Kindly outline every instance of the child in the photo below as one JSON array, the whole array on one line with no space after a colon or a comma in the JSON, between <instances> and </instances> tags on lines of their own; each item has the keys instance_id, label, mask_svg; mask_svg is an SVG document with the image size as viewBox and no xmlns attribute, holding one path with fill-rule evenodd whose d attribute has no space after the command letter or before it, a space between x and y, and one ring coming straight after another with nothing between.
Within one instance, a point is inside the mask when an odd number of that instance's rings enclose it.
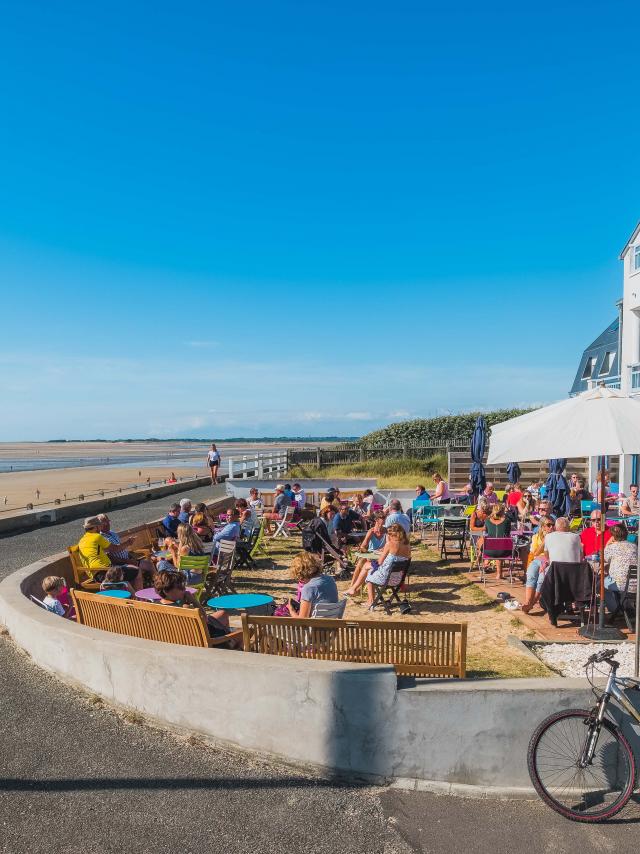
<instances>
[{"instance_id":1,"label":"child","mask_svg":"<svg viewBox=\"0 0 640 854\"><path fill-rule=\"evenodd\" d=\"M104 579L101 583L100 590L112 590L117 589L129 591L133 599L135 592L133 588L128 582L124 580L124 574L121 566L111 566L106 571Z\"/></svg>"},{"instance_id":2,"label":"child","mask_svg":"<svg viewBox=\"0 0 640 854\"><path fill-rule=\"evenodd\" d=\"M42 582L42 586L45 596L43 603L48 611L63 617L70 617L72 608L63 606L61 599L66 591L66 583L64 578L56 576L46 576Z\"/></svg>"}]
</instances>

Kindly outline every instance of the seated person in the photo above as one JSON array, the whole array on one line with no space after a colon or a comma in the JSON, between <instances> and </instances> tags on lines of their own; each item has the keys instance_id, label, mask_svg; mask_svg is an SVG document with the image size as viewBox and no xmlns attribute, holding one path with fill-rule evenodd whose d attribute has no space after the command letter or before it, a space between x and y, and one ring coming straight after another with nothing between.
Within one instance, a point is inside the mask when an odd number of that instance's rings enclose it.
<instances>
[{"instance_id":1,"label":"seated person","mask_svg":"<svg viewBox=\"0 0 640 854\"><path fill-rule=\"evenodd\" d=\"M177 535L177 529L180 522L179 516L181 511L180 504L173 503L170 507L167 515L162 520L161 524L167 536L175 538Z\"/></svg>"},{"instance_id":2,"label":"seated person","mask_svg":"<svg viewBox=\"0 0 640 854\"><path fill-rule=\"evenodd\" d=\"M162 570L157 573L154 579L154 588L160 598L158 604L162 606L168 606L188 608L195 608L201 611L206 618L208 629L212 638L224 637L230 633L228 617L224 611L205 612L193 595L186 588L186 582L183 574L175 571ZM228 647L233 649L242 647L242 641L238 639L229 640ZM228 644L222 644L223 649Z\"/></svg>"},{"instance_id":3,"label":"seated person","mask_svg":"<svg viewBox=\"0 0 640 854\"><path fill-rule=\"evenodd\" d=\"M249 494L248 505L257 513L261 513L264 508L264 504L263 500L259 496L259 492L257 488L253 487L249 489Z\"/></svg>"},{"instance_id":4,"label":"seated person","mask_svg":"<svg viewBox=\"0 0 640 854\"><path fill-rule=\"evenodd\" d=\"M302 551L292 560L290 568L292 576L299 582L304 582L300 592L300 602L296 604L294 600L290 600L289 607L289 613L291 617L308 618L312 616L314 605L322 603L338 603L338 592L335 580L332 576L323 574L320 559L310 552Z\"/></svg>"},{"instance_id":5,"label":"seated person","mask_svg":"<svg viewBox=\"0 0 640 854\"><path fill-rule=\"evenodd\" d=\"M484 497L490 505L496 504L499 500L494 488L494 483L488 482L483 493L481 497Z\"/></svg>"},{"instance_id":6,"label":"seated person","mask_svg":"<svg viewBox=\"0 0 640 854\"><path fill-rule=\"evenodd\" d=\"M605 547L604 555L605 561L605 603L608 610L612 613L617 609L619 599L616 595L624 592L629 572L629 567L637 564L637 544L627 541L628 532L623 524L617 524L611 528L611 538ZM635 584L629 581L630 592L635 593Z\"/></svg>"},{"instance_id":7,"label":"seated person","mask_svg":"<svg viewBox=\"0 0 640 854\"><path fill-rule=\"evenodd\" d=\"M296 497L290 483L286 483L284 486L284 494L288 496L291 504L296 504Z\"/></svg>"},{"instance_id":8,"label":"seated person","mask_svg":"<svg viewBox=\"0 0 640 854\"><path fill-rule=\"evenodd\" d=\"M452 499L452 503L461 505L468 506L474 503L474 498L473 487L471 483L467 483L461 492Z\"/></svg>"},{"instance_id":9,"label":"seated person","mask_svg":"<svg viewBox=\"0 0 640 854\"><path fill-rule=\"evenodd\" d=\"M555 529L545 535L544 553L548 563L556 562L573 563L579 564L583 561L584 555L580 535L569 531L569 520L565 517L559 517L555 523Z\"/></svg>"},{"instance_id":10,"label":"seated person","mask_svg":"<svg viewBox=\"0 0 640 854\"><path fill-rule=\"evenodd\" d=\"M195 511L191 518L190 523L198 537L204 542L210 542L213 536L213 531L214 525L213 521L209 515L206 505L202 503L195 504Z\"/></svg>"},{"instance_id":11,"label":"seated person","mask_svg":"<svg viewBox=\"0 0 640 854\"><path fill-rule=\"evenodd\" d=\"M246 499L240 498L235 501L235 507L238 511L239 515L239 520L242 536L249 536L255 527L257 527L259 524L256 512L252 507L250 507Z\"/></svg>"},{"instance_id":12,"label":"seated person","mask_svg":"<svg viewBox=\"0 0 640 854\"><path fill-rule=\"evenodd\" d=\"M584 528L579 536L581 541L585 556L595 555L600 553L601 543L601 534L600 529L602 512L598 509L593 509L590 515L590 526ZM605 547L611 537L611 533L610 528L606 527L604 534L604 541Z\"/></svg>"},{"instance_id":13,"label":"seated person","mask_svg":"<svg viewBox=\"0 0 640 854\"><path fill-rule=\"evenodd\" d=\"M372 606L375 594L375 587L385 585L397 561L408 560L411 556L408 534L398 523L387 528L387 535L386 542L378 559L368 562L369 569L365 566L346 592L346 596L354 596L366 581L368 596L368 607Z\"/></svg>"},{"instance_id":14,"label":"seated person","mask_svg":"<svg viewBox=\"0 0 640 854\"><path fill-rule=\"evenodd\" d=\"M523 613L528 613L535 604L539 601L542 584L548 563L545 553L545 539L548 534L553 532L555 528L555 522L548 517L541 517L538 532L533 535L530 546L525 585L525 601L522 607Z\"/></svg>"},{"instance_id":15,"label":"seated person","mask_svg":"<svg viewBox=\"0 0 640 854\"><path fill-rule=\"evenodd\" d=\"M285 488L283 484L278 484L275 489L273 511L269 513L265 512L263 518L265 519L266 531L269 534L273 529L272 522L276 520L281 520L284 516L287 508L290 507L292 502L288 495L285 494Z\"/></svg>"},{"instance_id":16,"label":"seated person","mask_svg":"<svg viewBox=\"0 0 640 854\"><path fill-rule=\"evenodd\" d=\"M179 524L176 539L168 539L165 544L169 553L167 558L159 561L157 566L158 572L164 569L173 570L178 568L180 557L185 556L201 556L206 554L203 543L189 524Z\"/></svg>"},{"instance_id":17,"label":"seated person","mask_svg":"<svg viewBox=\"0 0 640 854\"><path fill-rule=\"evenodd\" d=\"M116 532L111 530L110 520L107 514L98 514L97 518L100 522L100 532L113 546L118 547L117 550L110 550L109 554L111 565L130 566L136 566L144 572L153 573L155 568L152 560L148 558L138 558L130 554L128 547L135 541L135 536L130 536L123 541Z\"/></svg>"},{"instance_id":18,"label":"seated person","mask_svg":"<svg viewBox=\"0 0 640 854\"><path fill-rule=\"evenodd\" d=\"M638 485L634 484L630 484L630 495L623 500L620 509L621 516L638 516L640 513L640 500L638 496Z\"/></svg>"},{"instance_id":19,"label":"seated person","mask_svg":"<svg viewBox=\"0 0 640 854\"><path fill-rule=\"evenodd\" d=\"M330 539L331 545L338 549L340 548L338 537L335 526L338 515L333 505L329 505L320 512L319 516L325 523Z\"/></svg>"},{"instance_id":20,"label":"seated person","mask_svg":"<svg viewBox=\"0 0 640 854\"><path fill-rule=\"evenodd\" d=\"M135 596L135 592L132 586L125 580L121 566L113 566L106 570L105 577L100 586L100 591L111 590L124 590L129 592L133 598Z\"/></svg>"},{"instance_id":21,"label":"seated person","mask_svg":"<svg viewBox=\"0 0 640 854\"><path fill-rule=\"evenodd\" d=\"M433 503L440 504L445 504L450 503L451 499L447 482L442 477L439 473L435 472L432 477L435 485L435 490L432 496Z\"/></svg>"},{"instance_id":22,"label":"seated person","mask_svg":"<svg viewBox=\"0 0 640 854\"><path fill-rule=\"evenodd\" d=\"M411 522L409 518L402 510L401 502L397 499L393 499L389 502L385 526L389 529L393 524L399 524L405 531L407 535L410 533L411 527Z\"/></svg>"},{"instance_id":23,"label":"seated person","mask_svg":"<svg viewBox=\"0 0 640 854\"><path fill-rule=\"evenodd\" d=\"M84 523L84 534L78 542L78 553L83 566L89 570L88 574L91 581L101 582L105 578L106 570L112 565L111 553L120 551L121 546L112 544L100 531L102 524L98 517L88 517ZM136 591L142 588L142 574L139 568L133 565L122 565L124 577Z\"/></svg>"},{"instance_id":24,"label":"seated person","mask_svg":"<svg viewBox=\"0 0 640 854\"><path fill-rule=\"evenodd\" d=\"M179 522L183 524L188 524L191 515L192 509L192 504L191 500L187 498L182 498L179 503L180 507L180 511L178 517Z\"/></svg>"},{"instance_id":25,"label":"seated person","mask_svg":"<svg viewBox=\"0 0 640 854\"><path fill-rule=\"evenodd\" d=\"M497 550L484 548L484 543L487 538L509 538L512 524L509 518L507 518L504 504L497 502L492 505L489 518L485 522L485 536L482 541L483 556L494 562L496 567L496 580L502 580L502 572L503 560L512 554L512 547L508 550ZM488 561L485 561L485 565L488 565Z\"/></svg>"},{"instance_id":26,"label":"seated person","mask_svg":"<svg viewBox=\"0 0 640 854\"><path fill-rule=\"evenodd\" d=\"M326 493L321 500L320 509L320 513L328 506L333 506L336 511L339 509L340 504L337 498L335 490L331 487Z\"/></svg>"},{"instance_id":27,"label":"seated person","mask_svg":"<svg viewBox=\"0 0 640 854\"><path fill-rule=\"evenodd\" d=\"M46 576L42 582L42 588L45 595L43 603L47 610L57 615L68 618L73 618L73 606L65 605L62 600L66 591L66 582L63 577L55 576Z\"/></svg>"},{"instance_id":28,"label":"seated person","mask_svg":"<svg viewBox=\"0 0 640 854\"><path fill-rule=\"evenodd\" d=\"M349 507L348 503L343 503L336 517L334 517L333 524L334 530L337 536L339 545L344 545L348 541L349 535L355 531L364 529L364 523L362 517Z\"/></svg>"},{"instance_id":29,"label":"seated person","mask_svg":"<svg viewBox=\"0 0 640 854\"><path fill-rule=\"evenodd\" d=\"M219 544L221 540L231 540L236 541L240 536L240 515L237 509L233 508L227 512L227 523L214 535L213 540L214 545L213 552L216 555L219 550Z\"/></svg>"},{"instance_id":30,"label":"seated person","mask_svg":"<svg viewBox=\"0 0 640 854\"><path fill-rule=\"evenodd\" d=\"M519 502L523 495L521 487L519 483L514 484L510 485L511 487L506 498L506 502L508 507L517 507Z\"/></svg>"},{"instance_id":31,"label":"seated person","mask_svg":"<svg viewBox=\"0 0 640 854\"><path fill-rule=\"evenodd\" d=\"M384 513L380 511L375 511L373 525L366 534L364 539L359 547L359 552L377 552L385 546L387 533L385 526L385 517ZM364 558L359 558L355 565L350 590L360 575L361 571L366 568L367 572L371 569L371 561Z\"/></svg>"},{"instance_id":32,"label":"seated person","mask_svg":"<svg viewBox=\"0 0 640 854\"><path fill-rule=\"evenodd\" d=\"M425 504L431 504L431 496L423 485L418 485L415 489L416 494L414 500L416 502L421 502ZM406 514L409 519L412 524L413 522L413 513L414 515L413 505L407 509Z\"/></svg>"}]
</instances>

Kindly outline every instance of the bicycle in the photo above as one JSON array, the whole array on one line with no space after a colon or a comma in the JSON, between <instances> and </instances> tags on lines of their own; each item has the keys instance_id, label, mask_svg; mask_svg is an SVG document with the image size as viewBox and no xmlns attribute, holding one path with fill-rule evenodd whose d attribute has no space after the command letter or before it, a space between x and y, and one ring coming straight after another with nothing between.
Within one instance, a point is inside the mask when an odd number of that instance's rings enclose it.
<instances>
[{"instance_id":1,"label":"bicycle","mask_svg":"<svg viewBox=\"0 0 640 854\"><path fill-rule=\"evenodd\" d=\"M607 820L622 810L633 794L636 778L636 762L631 746L616 722L607 717L608 704L613 700L640 724L640 714L630 702L625 693L630 690L640 690L640 680L617 676L619 662L615 660L615 650L610 649L591 655L585 666L586 675L598 703L590 710L572 709L555 713L542 721L531 737L527 754L529 775L536 791L548 806L570 820L594 823ZM606 685L603 691L594 684L596 664L607 663L610 669Z\"/></svg>"}]
</instances>

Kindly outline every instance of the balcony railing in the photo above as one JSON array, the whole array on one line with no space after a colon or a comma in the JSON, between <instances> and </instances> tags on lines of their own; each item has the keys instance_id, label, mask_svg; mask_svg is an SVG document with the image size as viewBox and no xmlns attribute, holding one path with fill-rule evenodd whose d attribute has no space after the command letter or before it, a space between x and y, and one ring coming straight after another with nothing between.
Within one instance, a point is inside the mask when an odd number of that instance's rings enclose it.
<instances>
[{"instance_id":1,"label":"balcony railing","mask_svg":"<svg viewBox=\"0 0 640 854\"><path fill-rule=\"evenodd\" d=\"M640 391L640 364L629 365L630 375L630 388L632 393L635 391Z\"/></svg>"},{"instance_id":2,"label":"balcony railing","mask_svg":"<svg viewBox=\"0 0 640 854\"><path fill-rule=\"evenodd\" d=\"M621 378L618 374L618 376L605 377L596 379L589 380L587 383L587 388L590 389L594 388L604 383L605 386L610 388L617 389L621 389ZM638 368L640 371L640 364Z\"/></svg>"}]
</instances>

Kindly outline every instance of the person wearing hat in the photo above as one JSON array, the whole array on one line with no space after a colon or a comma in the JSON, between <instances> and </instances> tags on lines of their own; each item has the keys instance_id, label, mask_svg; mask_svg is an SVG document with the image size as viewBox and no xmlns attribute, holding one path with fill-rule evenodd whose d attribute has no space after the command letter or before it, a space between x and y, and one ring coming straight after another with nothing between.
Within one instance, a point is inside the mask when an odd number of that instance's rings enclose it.
<instances>
[{"instance_id":1,"label":"person wearing hat","mask_svg":"<svg viewBox=\"0 0 640 854\"><path fill-rule=\"evenodd\" d=\"M273 512L269 513L264 513L263 517L266 521L266 533L270 533L272 529L271 522L275 520L280 520L284 515L288 507L291 506L291 500L285 492L285 488L284 484L277 484L275 490Z\"/></svg>"},{"instance_id":2,"label":"person wearing hat","mask_svg":"<svg viewBox=\"0 0 640 854\"><path fill-rule=\"evenodd\" d=\"M78 542L78 549L80 558L83 564L89 571L90 580L101 582L104 578L107 569L112 566L111 553L121 551L121 546L111 543L101 532L102 523L98 516L86 518L83 525L85 533ZM127 565L122 567L124 580L131 584L134 589L138 590L142 588L142 575L138 567Z\"/></svg>"}]
</instances>

